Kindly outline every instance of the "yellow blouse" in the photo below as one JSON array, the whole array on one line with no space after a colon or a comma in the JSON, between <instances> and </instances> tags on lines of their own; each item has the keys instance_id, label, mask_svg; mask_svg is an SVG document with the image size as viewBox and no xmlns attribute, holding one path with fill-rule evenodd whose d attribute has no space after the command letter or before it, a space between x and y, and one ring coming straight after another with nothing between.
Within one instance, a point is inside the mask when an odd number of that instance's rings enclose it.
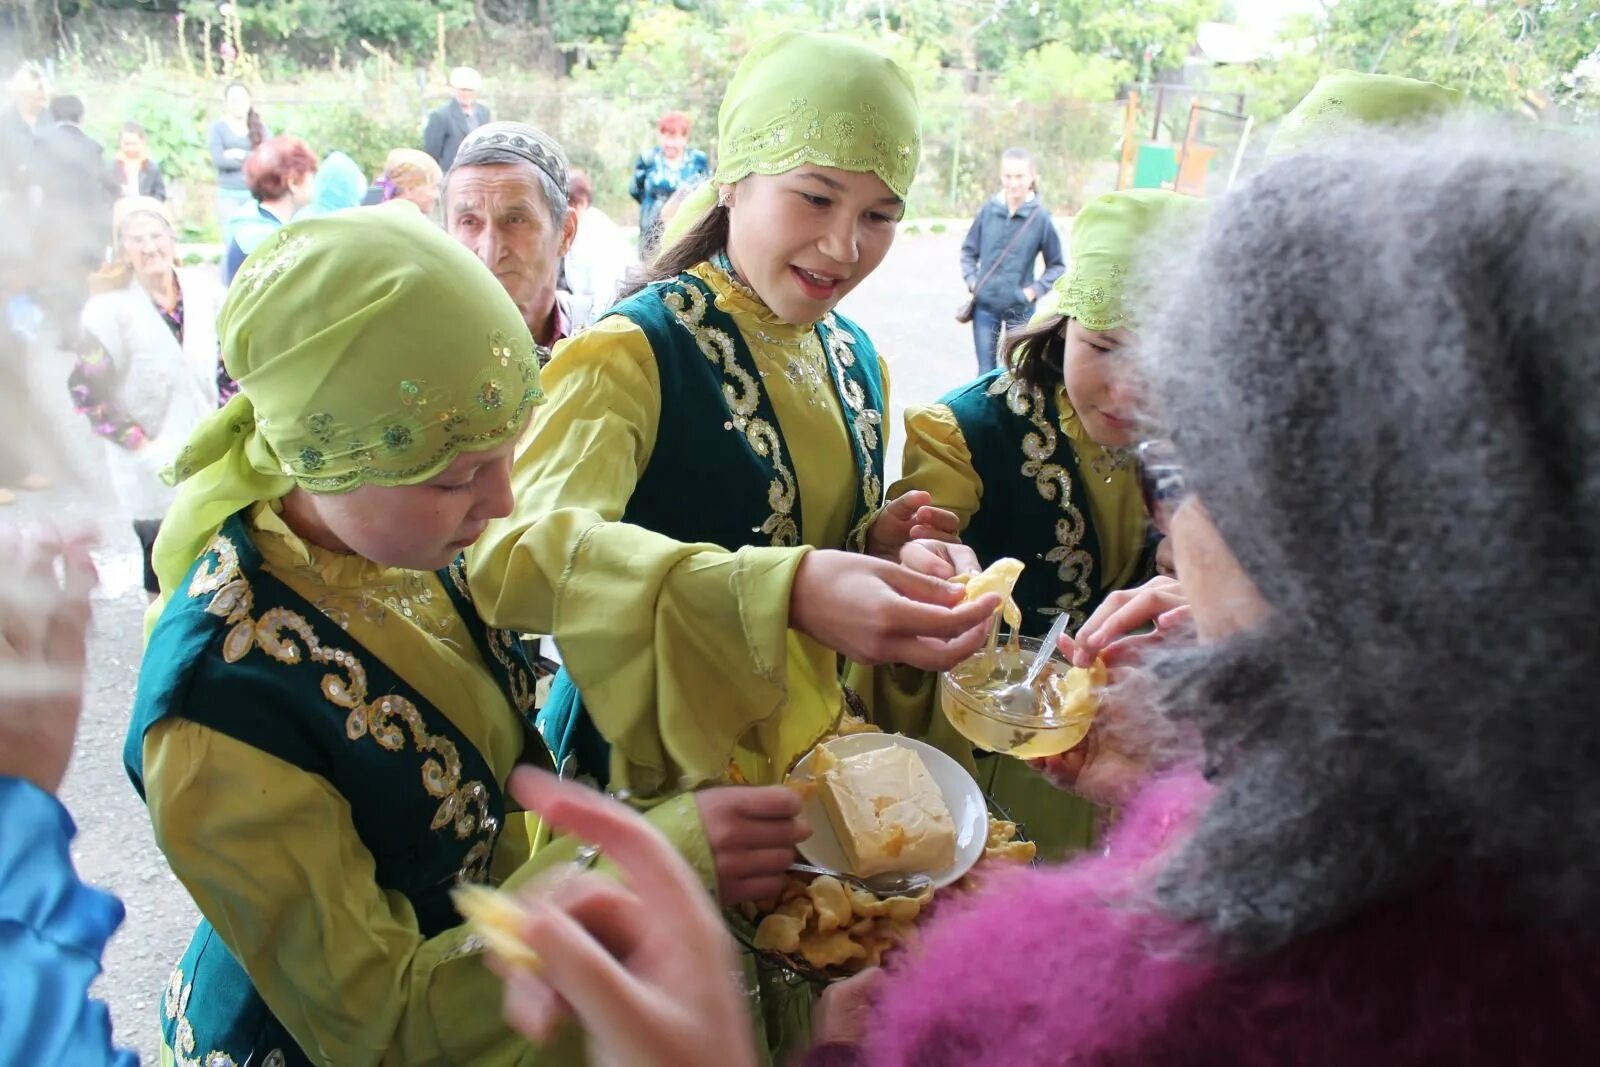
<instances>
[{"instance_id":1,"label":"yellow blouse","mask_svg":"<svg viewBox=\"0 0 1600 1067\"><path fill-rule=\"evenodd\" d=\"M376 885L374 861L355 831L345 799L328 781L209 728L169 717L148 730L143 747L147 800L157 839L176 875L249 975L265 1002L315 1062L331 1065L458 1063L488 1064L574 1063L576 1034L537 1051L506 1027L500 1013L501 985L461 926L424 940L408 900ZM503 783L523 750L523 725L489 672L450 598L434 574L383 568L362 558L323 551L297 538L270 507L262 503L251 512L252 534L267 570L342 625L362 651L386 662L468 736ZM577 844L566 838L550 844L534 816L508 813L493 859L493 877L513 886L572 857ZM649 816L689 857L709 886L715 884L711 859L691 796L653 810Z\"/></svg>"},{"instance_id":2,"label":"yellow blouse","mask_svg":"<svg viewBox=\"0 0 1600 1067\"><path fill-rule=\"evenodd\" d=\"M612 745L612 782L648 797L724 776L731 757L751 783L773 783L838 717L842 702L834 652L788 628L788 603L794 571L810 546L843 548L860 479L845 424L813 330L781 321L751 292L708 263L692 272L714 290L716 305L736 322L764 379L799 486L803 524L800 547L743 547L731 552L710 544L686 544L619 520L656 447L661 398L657 359L642 329L622 317L609 318L559 347L543 378L548 397L516 462L514 514L492 524L468 555L469 578L477 604L491 625L553 636L597 726ZM717 486L683 485L684 508L717 493Z\"/></svg>"}]
</instances>

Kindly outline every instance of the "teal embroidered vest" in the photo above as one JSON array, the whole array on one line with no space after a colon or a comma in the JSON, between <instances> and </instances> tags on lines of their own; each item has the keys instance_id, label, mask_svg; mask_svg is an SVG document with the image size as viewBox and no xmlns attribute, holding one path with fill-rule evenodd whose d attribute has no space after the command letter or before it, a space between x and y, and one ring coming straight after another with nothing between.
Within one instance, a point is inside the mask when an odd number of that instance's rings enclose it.
<instances>
[{"instance_id":1,"label":"teal embroidered vest","mask_svg":"<svg viewBox=\"0 0 1600 1067\"><path fill-rule=\"evenodd\" d=\"M165 609L147 645L124 754L125 767L136 789L144 796L143 742L148 729L170 716L196 722L324 779L347 800L355 830L374 860L376 883L411 902L423 937L432 937L459 923L448 893L458 881L485 881L506 807L502 787L482 754L450 720L381 660L367 652L329 618L266 570L241 515L234 515L219 531ZM202 919L164 995L162 1024L166 1042L180 1063L293 1065L310 1062L255 991L246 973L208 922ZM534 674L518 639L482 624L467 595L463 561L459 558L439 576L484 660L525 724L525 761L553 765L531 719Z\"/></svg>"},{"instance_id":2,"label":"teal embroidered vest","mask_svg":"<svg viewBox=\"0 0 1600 1067\"><path fill-rule=\"evenodd\" d=\"M734 319L715 305L715 292L698 278L685 272L672 280L653 284L611 310L633 322L644 332L655 355L662 394L656 446L621 519L686 543L709 542L732 551L745 546L799 546L804 517L792 459L755 360ZM857 492L849 538L844 548L863 550L868 525L881 506L884 448L880 431L885 394L876 352L866 334L852 322L831 313L814 327L826 355L834 392L846 420L856 465ZM608 779L608 746L593 726L566 671L557 675L539 722L559 763L575 755L579 771L603 784Z\"/></svg>"},{"instance_id":3,"label":"teal embroidered vest","mask_svg":"<svg viewBox=\"0 0 1600 1067\"><path fill-rule=\"evenodd\" d=\"M938 400L953 412L983 486L982 504L961 536L985 564L1006 555L1020 559L1026 566L1014 593L1024 616L1023 634L1042 637L1060 611L1070 612L1073 631L1087 618L1104 597L1099 539L1092 520L1086 483L1071 441L1062 430L1054 396L1012 378L1006 370L994 370Z\"/></svg>"}]
</instances>

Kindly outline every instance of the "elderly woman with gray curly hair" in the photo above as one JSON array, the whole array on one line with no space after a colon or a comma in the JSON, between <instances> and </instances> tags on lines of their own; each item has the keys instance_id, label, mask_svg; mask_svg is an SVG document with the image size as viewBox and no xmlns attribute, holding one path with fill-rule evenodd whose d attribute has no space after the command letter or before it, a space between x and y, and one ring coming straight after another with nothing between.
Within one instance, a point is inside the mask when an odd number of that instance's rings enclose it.
<instances>
[{"instance_id":1,"label":"elderly woman with gray curly hair","mask_svg":"<svg viewBox=\"0 0 1600 1067\"><path fill-rule=\"evenodd\" d=\"M1563 1064L1594 1061L1600 1050L1600 773L1600 647L1593 618L1600 590L1600 159L1593 143L1524 129L1452 127L1322 146L1281 160L1221 201L1196 252L1145 332L1143 363L1153 413L1174 439L1160 484L1198 644L1143 646L1139 692L1078 756L1082 789L1109 763L1148 766L1100 858L1009 875L937 918L868 996L835 995L809 1064ZM724 968L687 949L717 927L687 872L625 812L531 771L515 784L524 803L602 843L632 878L651 877L650 909L600 882L576 882L532 901L522 932L543 966L509 984L508 1016L532 1034L571 1011L620 1059L647 1064L695 1039L721 1063L749 1063ZM684 885L674 914L664 914L662 878Z\"/></svg>"}]
</instances>

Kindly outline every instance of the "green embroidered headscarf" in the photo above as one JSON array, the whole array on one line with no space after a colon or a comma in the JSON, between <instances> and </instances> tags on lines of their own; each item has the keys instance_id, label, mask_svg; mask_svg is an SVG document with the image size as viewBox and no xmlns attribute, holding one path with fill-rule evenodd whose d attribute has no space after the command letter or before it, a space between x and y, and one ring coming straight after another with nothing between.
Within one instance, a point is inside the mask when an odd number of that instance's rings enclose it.
<instances>
[{"instance_id":1,"label":"green embroidered headscarf","mask_svg":"<svg viewBox=\"0 0 1600 1067\"><path fill-rule=\"evenodd\" d=\"M1340 70L1323 76L1301 102L1282 120L1267 149L1269 157L1291 153L1351 127L1381 125L1423 119L1455 109L1463 103L1461 93L1434 83L1401 77Z\"/></svg>"},{"instance_id":2,"label":"green embroidered headscarf","mask_svg":"<svg viewBox=\"0 0 1600 1067\"><path fill-rule=\"evenodd\" d=\"M733 76L718 113L717 169L711 180L689 197L663 235L663 247L673 244L715 205L718 186L732 184L752 174L778 175L808 163L878 176L898 196L905 199L916 173L921 153L920 119L915 90L908 74L896 63L867 46L846 38L818 33L787 32L764 41L748 53Z\"/></svg>"},{"instance_id":3,"label":"green embroidered headscarf","mask_svg":"<svg viewBox=\"0 0 1600 1067\"><path fill-rule=\"evenodd\" d=\"M314 493L340 493L366 484L403 485L427 481L461 453L494 447L518 434L543 398L532 339L517 307L497 280L471 253L406 205L383 205L288 224L247 258L232 284L218 324L226 368L241 390L225 407L199 426L165 477L182 486L157 538L154 562L164 595L174 589L217 529L231 514L258 501L279 499L297 486Z\"/></svg>"},{"instance_id":4,"label":"green embroidered headscarf","mask_svg":"<svg viewBox=\"0 0 1600 1067\"><path fill-rule=\"evenodd\" d=\"M1158 227L1174 224L1180 217L1205 211L1205 203L1196 198L1161 189L1135 189L1100 195L1084 206L1074 219L1070 243L1070 270L1057 281L1055 313L1075 319L1088 330L1105 331L1132 324L1125 303L1125 285L1135 257L1148 235Z\"/></svg>"}]
</instances>

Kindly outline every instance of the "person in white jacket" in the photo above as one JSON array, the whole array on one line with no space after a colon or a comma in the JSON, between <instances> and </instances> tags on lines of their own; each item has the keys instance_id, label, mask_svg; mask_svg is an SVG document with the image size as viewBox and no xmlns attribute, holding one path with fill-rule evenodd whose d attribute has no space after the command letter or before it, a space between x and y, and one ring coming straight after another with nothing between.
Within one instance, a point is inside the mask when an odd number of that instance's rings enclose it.
<instances>
[{"instance_id":1,"label":"person in white jacket","mask_svg":"<svg viewBox=\"0 0 1600 1067\"><path fill-rule=\"evenodd\" d=\"M595 321L612 306L627 271L638 263L629 237L601 210L593 204L593 184L582 170L574 169L569 173L571 207L579 213L578 229L564 262L567 287L573 296L572 309L575 329Z\"/></svg>"},{"instance_id":2,"label":"person in white jacket","mask_svg":"<svg viewBox=\"0 0 1600 1067\"><path fill-rule=\"evenodd\" d=\"M153 594L157 589L149 557L159 523L175 492L160 479L199 422L217 408L219 367L216 322L225 293L212 272L177 267L175 232L164 204L150 198L130 198L118 202L115 230L117 261L91 281L95 293L83 308L78 358L68 383L75 405L106 444L109 473L122 512L131 518L145 555L145 588Z\"/></svg>"}]
</instances>

